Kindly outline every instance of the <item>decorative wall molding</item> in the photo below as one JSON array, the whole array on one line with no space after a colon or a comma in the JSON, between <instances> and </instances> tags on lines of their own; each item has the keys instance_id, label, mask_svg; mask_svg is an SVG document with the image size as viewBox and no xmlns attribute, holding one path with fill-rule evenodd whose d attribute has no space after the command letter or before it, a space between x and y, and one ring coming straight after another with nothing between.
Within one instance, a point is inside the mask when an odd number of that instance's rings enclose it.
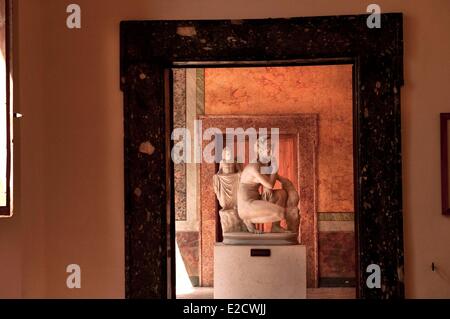
<instances>
[{"instance_id":1,"label":"decorative wall molding","mask_svg":"<svg viewBox=\"0 0 450 319\"><path fill-rule=\"evenodd\" d=\"M300 237L300 242L307 246L307 279L308 287L318 287L318 274L319 270L318 259L318 239L317 206L316 196L317 192L317 151L318 129L318 114L294 114L292 115L213 115L199 116L204 130L213 127L225 132L228 127L241 128L245 131L250 128L255 128L258 132L259 128L266 128L269 133L272 128L278 128L280 136L285 135L295 136L297 167L297 177L298 185L295 185L300 195L301 226ZM201 239L202 260L201 264L202 278L202 284L209 286L213 285L213 264L214 258L213 253L216 240L216 232L221 234L220 223L220 217L216 205L216 198L211 181L216 171L215 164L201 163L201 191L202 195L201 216ZM205 141L204 146L209 143Z\"/></svg>"}]
</instances>

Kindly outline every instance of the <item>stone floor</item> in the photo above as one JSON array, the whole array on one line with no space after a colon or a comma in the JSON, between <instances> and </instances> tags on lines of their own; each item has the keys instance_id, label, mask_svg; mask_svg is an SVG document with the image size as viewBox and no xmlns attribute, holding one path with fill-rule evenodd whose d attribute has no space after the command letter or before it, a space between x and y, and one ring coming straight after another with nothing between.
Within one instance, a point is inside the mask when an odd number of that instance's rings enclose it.
<instances>
[{"instance_id":1,"label":"stone floor","mask_svg":"<svg viewBox=\"0 0 450 319\"><path fill-rule=\"evenodd\" d=\"M209 287L195 287L193 292L192 293L184 294L177 294L177 299L213 299L213 288Z\"/></svg>"},{"instance_id":2,"label":"stone floor","mask_svg":"<svg viewBox=\"0 0 450 319\"><path fill-rule=\"evenodd\" d=\"M356 293L355 288L311 288L307 290L307 295L308 299L356 299ZM213 299L213 288L207 287L196 287L192 293L187 294L183 294L177 295L177 299Z\"/></svg>"}]
</instances>

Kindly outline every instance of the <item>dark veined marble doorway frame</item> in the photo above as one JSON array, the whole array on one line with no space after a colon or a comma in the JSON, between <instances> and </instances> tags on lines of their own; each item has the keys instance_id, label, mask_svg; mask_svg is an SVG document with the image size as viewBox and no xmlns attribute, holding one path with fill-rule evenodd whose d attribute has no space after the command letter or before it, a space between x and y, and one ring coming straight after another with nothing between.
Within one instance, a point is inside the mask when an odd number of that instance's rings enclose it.
<instances>
[{"instance_id":1,"label":"dark veined marble doorway frame","mask_svg":"<svg viewBox=\"0 0 450 319\"><path fill-rule=\"evenodd\" d=\"M402 30L403 18L401 13L381 14L381 29L371 29L366 26L367 15L309 17L285 19L178 21L123 21L120 28L121 46L120 83L124 98L125 251L125 285L127 298L169 298L175 295L174 258L170 258L174 250L173 166L170 159L172 118L171 101L171 67L201 67L303 65L352 63L354 67L353 85L354 101L355 226L357 266L357 294L359 298L375 299L404 298L403 267L402 166L401 155L400 89L403 84L403 39ZM382 289L371 289L366 285L367 267L371 264L380 264Z\"/></svg>"}]
</instances>

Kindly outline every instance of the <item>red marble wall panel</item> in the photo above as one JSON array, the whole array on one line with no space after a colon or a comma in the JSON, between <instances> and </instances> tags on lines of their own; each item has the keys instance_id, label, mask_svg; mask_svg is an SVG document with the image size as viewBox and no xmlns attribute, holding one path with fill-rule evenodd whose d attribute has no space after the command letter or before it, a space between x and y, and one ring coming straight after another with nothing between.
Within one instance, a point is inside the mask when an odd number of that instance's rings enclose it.
<instances>
[{"instance_id":1,"label":"red marble wall panel","mask_svg":"<svg viewBox=\"0 0 450 319\"><path fill-rule=\"evenodd\" d=\"M186 127L186 76L185 69L173 69L173 75L174 79L173 83L173 118L174 128L182 128ZM174 188L175 192L174 196L175 204L175 217L176 221L185 220L187 219L186 210L186 167L185 163L174 163Z\"/></svg>"},{"instance_id":2,"label":"red marble wall panel","mask_svg":"<svg viewBox=\"0 0 450 319\"><path fill-rule=\"evenodd\" d=\"M319 273L321 278L355 278L355 245L354 232L319 232Z\"/></svg>"},{"instance_id":3,"label":"red marble wall panel","mask_svg":"<svg viewBox=\"0 0 450 319\"><path fill-rule=\"evenodd\" d=\"M199 233L191 231L180 231L176 233L176 238L179 249L184 263L189 276L192 277L199 276Z\"/></svg>"}]
</instances>

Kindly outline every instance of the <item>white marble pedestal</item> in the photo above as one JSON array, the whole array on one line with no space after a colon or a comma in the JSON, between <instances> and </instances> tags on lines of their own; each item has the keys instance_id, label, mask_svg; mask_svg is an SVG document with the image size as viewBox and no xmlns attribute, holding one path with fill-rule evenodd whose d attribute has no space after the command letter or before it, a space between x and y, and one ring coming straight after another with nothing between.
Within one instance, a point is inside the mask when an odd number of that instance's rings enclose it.
<instances>
[{"instance_id":1,"label":"white marble pedestal","mask_svg":"<svg viewBox=\"0 0 450 319\"><path fill-rule=\"evenodd\" d=\"M214 299L306 299L306 247L302 245L272 245L264 246L232 245L216 244L214 254ZM270 252L270 256L251 256L253 250L253 254L260 255L266 255Z\"/></svg>"}]
</instances>

